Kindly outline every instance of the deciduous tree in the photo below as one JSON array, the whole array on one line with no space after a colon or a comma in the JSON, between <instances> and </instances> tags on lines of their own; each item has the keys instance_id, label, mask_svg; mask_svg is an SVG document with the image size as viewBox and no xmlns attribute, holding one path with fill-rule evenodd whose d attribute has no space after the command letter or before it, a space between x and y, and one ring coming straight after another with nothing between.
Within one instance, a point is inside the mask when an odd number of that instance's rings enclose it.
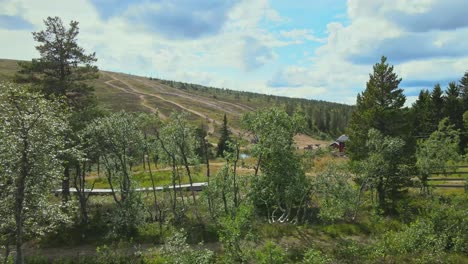
<instances>
[{"instance_id":1,"label":"deciduous tree","mask_svg":"<svg viewBox=\"0 0 468 264\"><path fill-rule=\"evenodd\" d=\"M445 172L448 162L451 161L456 162L459 158L458 150L459 140L459 134L449 122L448 118L444 118L438 125L438 129L431 134L429 138L418 142L416 154L416 165L422 185L422 191L426 193L430 190L428 190L427 180L431 173L438 172Z\"/></svg>"},{"instance_id":2,"label":"deciduous tree","mask_svg":"<svg viewBox=\"0 0 468 264\"><path fill-rule=\"evenodd\" d=\"M61 162L59 158L65 150L64 134L67 128L67 118L66 109L63 104L57 101L48 101L41 94L28 92L26 87L9 84L0 84L0 151L0 230L9 232L6 238L8 243L16 245L16 256L15 263L23 263L23 255L22 246L26 238L40 236L54 228L56 224L67 220L60 206L52 202L50 198L51 191L59 186Z\"/></svg>"},{"instance_id":3,"label":"deciduous tree","mask_svg":"<svg viewBox=\"0 0 468 264\"><path fill-rule=\"evenodd\" d=\"M254 205L267 216L270 222L295 222L300 221L302 217L309 198L310 189L310 185L303 170L300 159L295 151L293 136L301 130L305 124L303 116L296 114L291 118L284 110L274 108L248 113L243 118L243 124L245 129L249 131L256 140L252 150L253 155L257 158L256 172L253 181L252 197L254 201ZM257 175L261 168L261 175Z\"/></svg>"},{"instance_id":4,"label":"deciduous tree","mask_svg":"<svg viewBox=\"0 0 468 264\"><path fill-rule=\"evenodd\" d=\"M395 137L385 136L376 129L370 129L367 136L366 147L368 150L367 158L361 162L360 170L364 182L368 182L368 186L372 189L376 191L376 196L379 208L383 210L393 209L387 206L388 198L394 203L398 197L399 192L403 187L408 185L409 179L408 167L405 164L405 159L403 154L405 143L402 139Z\"/></svg>"}]
</instances>

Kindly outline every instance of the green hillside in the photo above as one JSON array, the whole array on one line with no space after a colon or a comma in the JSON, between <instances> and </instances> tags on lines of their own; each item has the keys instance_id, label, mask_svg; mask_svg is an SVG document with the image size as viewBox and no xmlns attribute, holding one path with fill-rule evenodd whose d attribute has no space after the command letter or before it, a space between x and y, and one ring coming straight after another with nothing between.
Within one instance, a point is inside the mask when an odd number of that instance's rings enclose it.
<instances>
[{"instance_id":1,"label":"green hillside","mask_svg":"<svg viewBox=\"0 0 468 264\"><path fill-rule=\"evenodd\" d=\"M210 131L213 135L221 123L224 114L227 115L231 128L235 133L239 128L240 117L246 112L273 105L282 107L290 114L296 111L301 111L306 115L307 123L307 134L324 139L336 136L343 133L353 110L353 106L323 101L284 97L209 87L193 84L149 78L113 72L101 71L98 79L89 82L94 86L97 98L104 106L112 110L138 111L153 112L157 110L162 118L166 118L174 111L181 110L189 112L191 120L198 123L203 120L207 122ZM0 80L13 80L15 73L18 69L18 61L12 60L0 59Z\"/></svg>"}]
</instances>

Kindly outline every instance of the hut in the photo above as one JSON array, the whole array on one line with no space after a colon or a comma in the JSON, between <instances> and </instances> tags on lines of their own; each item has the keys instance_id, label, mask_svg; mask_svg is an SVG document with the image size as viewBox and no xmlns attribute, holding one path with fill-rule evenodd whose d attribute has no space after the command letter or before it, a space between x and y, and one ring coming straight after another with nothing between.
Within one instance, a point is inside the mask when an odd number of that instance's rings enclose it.
<instances>
[{"instance_id":1,"label":"hut","mask_svg":"<svg viewBox=\"0 0 468 264\"><path fill-rule=\"evenodd\" d=\"M328 146L336 148L338 149L340 154L344 154L345 150L345 142L349 140L349 137L345 135L342 135L339 137L333 142Z\"/></svg>"},{"instance_id":2,"label":"hut","mask_svg":"<svg viewBox=\"0 0 468 264\"><path fill-rule=\"evenodd\" d=\"M349 137L345 135L342 135L335 141L338 142L339 146L338 145L339 151L340 153L344 153L345 149L345 142L348 141Z\"/></svg>"}]
</instances>

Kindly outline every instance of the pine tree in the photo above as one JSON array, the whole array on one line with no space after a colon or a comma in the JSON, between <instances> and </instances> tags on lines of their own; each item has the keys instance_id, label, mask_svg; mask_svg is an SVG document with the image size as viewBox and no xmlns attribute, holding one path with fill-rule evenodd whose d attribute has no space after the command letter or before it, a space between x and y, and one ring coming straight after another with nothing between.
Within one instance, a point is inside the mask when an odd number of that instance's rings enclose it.
<instances>
[{"instance_id":1,"label":"pine tree","mask_svg":"<svg viewBox=\"0 0 468 264\"><path fill-rule=\"evenodd\" d=\"M366 90L357 95L357 109L353 112L348 129L350 138L349 147L349 152L352 159L364 159L367 155L366 144L368 132L371 128L376 129L385 136L398 136L404 133L403 129L406 124L403 118L405 114L403 107L406 99L403 93L403 90L398 87L402 79L397 76L394 72L394 68L387 63L387 58L383 55L380 62L374 65L372 74L370 74L370 78L366 85Z\"/></svg>"},{"instance_id":2,"label":"pine tree","mask_svg":"<svg viewBox=\"0 0 468 264\"><path fill-rule=\"evenodd\" d=\"M217 154L218 157L224 157L224 151L228 151L228 141L230 141L230 132L227 123L227 118L226 114L224 114L223 123L220 133L221 134L219 139L217 147L218 147Z\"/></svg>"},{"instance_id":3,"label":"pine tree","mask_svg":"<svg viewBox=\"0 0 468 264\"><path fill-rule=\"evenodd\" d=\"M32 33L34 40L40 44L35 46L41 57L30 62L23 62L19 63L20 69L16 77L16 82L27 82L35 84L35 86L46 98L63 97L67 99L67 103L72 110L69 120L72 131L76 132L82 129L93 119L102 114L97 108L97 102L93 93L94 89L85 82L98 77L98 68L92 64L97 61L94 53L86 54L84 49L78 45L77 40L79 29L77 21L71 21L67 29L59 17L48 17L44 22L47 29ZM64 164L64 177L62 185L64 201L69 198L70 173L70 167L77 164L73 157L66 157ZM75 133L66 134L67 142L77 145L78 139Z\"/></svg>"},{"instance_id":4,"label":"pine tree","mask_svg":"<svg viewBox=\"0 0 468 264\"><path fill-rule=\"evenodd\" d=\"M33 37L39 44L36 48L41 57L30 62L23 62L19 64L21 69L16 77L18 82L32 82L37 83L44 94L48 97L53 95L58 96L66 96L69 104L76 108L83 108L89 103L93 90L90 86L85 84L83 81L97 78L98 67L91 65L97 61L94 53L90 54L86 54L84 49L78 45L77 40L79 29L77 21L71 21L68 28L65 27L62 21L59 17L48 17L44 22L47 29L32 33Z\"/></svg>"}]
</instances>

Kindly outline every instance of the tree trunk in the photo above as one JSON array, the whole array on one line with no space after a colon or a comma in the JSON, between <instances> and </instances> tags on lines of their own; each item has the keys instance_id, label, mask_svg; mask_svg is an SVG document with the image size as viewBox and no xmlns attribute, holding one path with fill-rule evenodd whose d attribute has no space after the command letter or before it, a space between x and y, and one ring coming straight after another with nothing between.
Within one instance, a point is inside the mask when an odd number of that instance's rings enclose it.
<instances>
[{"instance_id":1,"label":"tree trunk","mask_svg":"<svg viewBox=\"0 0 468 264\"><path fill-rule=\"evenodd\" d=\"M258 174L258 172L262 159L262 155L264 154L260 154L259 158L257 162L257 165L255 167L255 178Z\"/></svg>"},{"instance_id":2,"label":"tree trunk","mask_svg":"<svg viewBox=\"0 0 468 264\"><path fill-rule=\"evenodd\" d=\"M384 209L385 205L385 192L383 184L383 179L380 179L378 184L377 187L378 202L380 209Z\"/></svg>"},{"instance_id":3,"label":"tree trunk","mask_svg":"<svg viewBox=\"0 0 468 264\"><path fill-rule=\"evenodd\" d=\"M182 158L183 156L184 165L188 175L189 179L190 186L193 200L194 204L195 211L196 217L200 220L196 198L195 193L193 186L193 182L191 174L191 170L190 170L187 158L181 147Z\"/></svg>"},{"instance_id":4,"label":"tree trunk","mask_svg":"<svg viewBox=\"0 0 468 264\"><path fill-rule=\"evenodd\" d=\"M64 171L64 176L62 182L62 199L63 203L69 202L68 201L70 197L70 166L68 162L65 164Z\"/></svg>"},{"instance_id":5,"label":"tree trunk","mask_svg":"<svg viewBox=\"0 0 468 264\"><path fill-rule=\"evenodd\" d=\"M204 138L202 138L202 144L204 155L205 160L206 164L206 173L208 187L210 184L210 170L209 155L208 151L207 140ZM207 192L208 198L208 206L209 212L212 217L214 216L213 211L212 201L211 192L209 191Z\"/></svg>"},{"instance_id":6,"label":"tree trunk","mask_svg":"<svg viewBox=\"0 0 468 264\"><path fill-rule=\"evenodd\" d=\"M9 239L7 239L5 247L5 254L3 263L6 264L8 264L8 258L10 254L10 243Z\"/></svg>"},{"instance_id":7,"label":"tree trunk","mask_svg":"<svg viewBox=\"0 0 468 264\"><path fill-rule=\"evenodd\" d=\"M236 157L233 164L233 196L234 207L237 208L239 204L238 199L238 188L237 184L236 175L237 169L236 171L237 165L237 163L239 159L240 151L240 143L239 145L237 141L236 143Z\"/></svg>"},{"instance_id":8,"label":"tree trunk","mask_svg":"<svg viewBox=\"0 0 468 264\"><path fill-rule=\"evenodd\" d=\"M86 162L83 162L83 166L82 170L79 163L77 163L76 168L75 183L75 187L78 198L80 204L81 222L82 224L86 224L88 223L87 202L87 197L85 192L86 186L85 188L86 172Z\"/></svg>"},{"instance_id":9,"label":"tree trunk","mask_svg":"<svg viewBox=\"0 0 468 264\"><path fill-rule=\"evenodd\" d=\"M156 191L156 187L154 178L152 172L150 164L150 160L149 155L148 153L147 164L148 168L152 185L153 191L154 204L156 213L158 213L160 209L159 208ZM161 221L161 219L157 219L160 221ZM160 213L159 214L160 216Z\"/></svg>"},{"instance_id":10,"label":"tree trunk","mask_svg":"<svg viewBox=\"0 0 468 264\"><path fill-rule=\"evenodd\" d=\"M229 211L228 210L227 200L226 195L226 189L225 191L226 187L227 175L229 173L227 169L225 173L224 172L224 177L223 181L224 180L222 188L222 197L225 213L227 215Z\"/></svg>"},{"instance_id":11,"label":"tree trunk","mask_svg":"<svg viewBox=\"0 0 468 264\"><path fill-rule=\"evenodd\" d=\"M26 137L23 137L23 146L21 164L21 172L17 180L16 184L15 207L15 219L16 235L15 239L16 247L16 255L15 264L24 264L24 258L22 250L23 238L23 212L25 189L26 179L29 173L30 166L29 161L28 155L29 147L29 143Z\"/></svg>"}]
</instances>

